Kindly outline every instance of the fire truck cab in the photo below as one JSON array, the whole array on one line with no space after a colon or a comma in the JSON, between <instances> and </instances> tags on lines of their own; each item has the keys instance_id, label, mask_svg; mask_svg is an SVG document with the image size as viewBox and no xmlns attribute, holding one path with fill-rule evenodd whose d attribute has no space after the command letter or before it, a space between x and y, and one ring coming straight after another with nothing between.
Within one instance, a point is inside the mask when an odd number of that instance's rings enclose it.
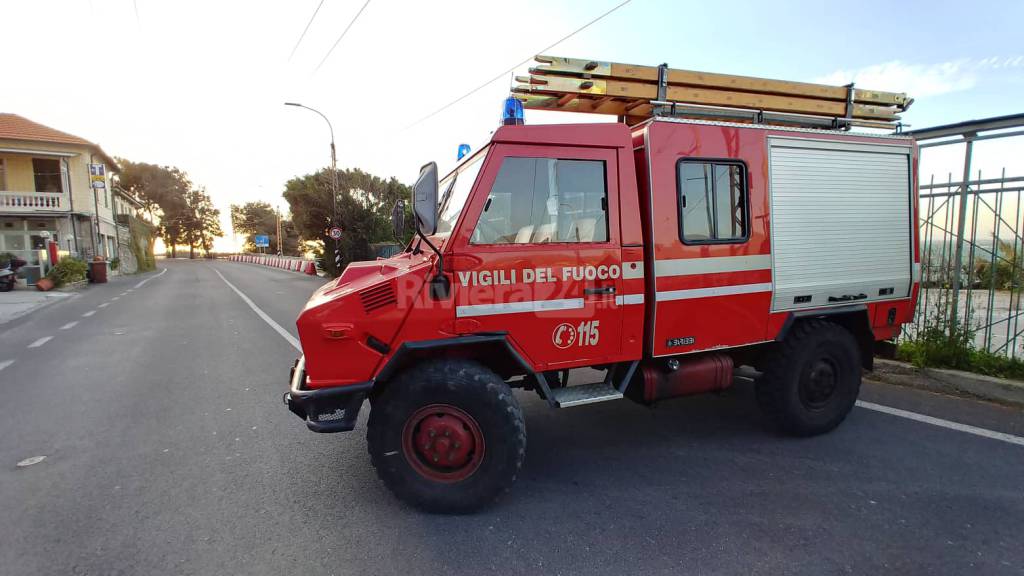
<instances>
[{"instance_id":1,"label":"fire truck cab","mask_svg":"<svg viewBox=\"0 0 1024 576\"><path fill-rule=\"evenodd\" d=\"M536 392L555 409L625 398L648 405L670 398L724 389L732 384L735 366L753 367L758 401L771 425L793 435L816 435L835 428L855 405L863 369L870 369L876 343L892 339L912 316L918 293L916 145L907 137L674 118L654 118L631 127L621 123L500 127L490 142L441 179L434 164L425 165L412 193L417 233L405 253L372 262L354 263L314 294L297 320L304 356L294 365L286 404L316 432L352 431L364 400L369 400L368 446L377 473L399 498L431 511L468 511L487 503L510 487L523 461L526 439L523 417L512 387ZM569 370L590 367L604 375L590 384L572 385Z\"/></svg>"}]
</instances>

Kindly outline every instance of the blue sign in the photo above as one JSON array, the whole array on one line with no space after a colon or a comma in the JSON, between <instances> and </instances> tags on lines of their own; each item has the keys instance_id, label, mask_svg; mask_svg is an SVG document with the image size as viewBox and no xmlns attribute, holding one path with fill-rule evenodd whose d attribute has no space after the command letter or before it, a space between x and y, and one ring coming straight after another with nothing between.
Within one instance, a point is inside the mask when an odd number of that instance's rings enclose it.
<instances>
[{"instance_id":1,"label":"blue sign","mask_svg":"<svg viewBox=\"0 0 1024 576\"><path fill-rule=\"evenodd\" d=\"M270 247L269 235L254 235L254 243L256 247Z\"/></svg>"}]
</instances>

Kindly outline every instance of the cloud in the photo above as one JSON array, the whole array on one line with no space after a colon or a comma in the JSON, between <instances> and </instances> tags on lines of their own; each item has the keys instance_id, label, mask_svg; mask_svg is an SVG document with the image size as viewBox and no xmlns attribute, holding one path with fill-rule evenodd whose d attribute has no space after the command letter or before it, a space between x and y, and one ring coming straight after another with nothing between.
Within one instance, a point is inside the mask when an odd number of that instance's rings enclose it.
<instances>
[{"instance_id":1,"label":"cloud","mask_svg":"<svg viewBox=\"0 0 1024 576\"><path fill-rule=\"evenodd\" d=\"M837 85L847 84L851 81L868 89L902 92L921 98L972 89L977 83L977 73L980 68L993 66L985 63L991 59L979 61L964 58L935 64L912 64L897 60L852 70L838 70L816 79L818 83ZM994 63L1003 64L1008 59L996 58Z\"/></svg>"}]
</instances>

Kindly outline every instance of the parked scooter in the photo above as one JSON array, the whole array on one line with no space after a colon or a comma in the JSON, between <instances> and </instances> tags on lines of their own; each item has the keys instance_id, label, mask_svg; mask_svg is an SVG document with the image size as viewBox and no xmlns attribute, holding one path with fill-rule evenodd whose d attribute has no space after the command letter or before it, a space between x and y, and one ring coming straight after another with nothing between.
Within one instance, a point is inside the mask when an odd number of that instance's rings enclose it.
<instances>
[{"instance_id":1,"label":"parked scooter","mask_svg":"<svg viewBox=\"0 0 1024 576\"><path fill-rule=\"evenodd\" d=\"M17 273L19 269L27 264L28 261L15 257L0 268L0 292L5 292L10 291L14 288L17 278Z\"/></svg>"}]
</instances>

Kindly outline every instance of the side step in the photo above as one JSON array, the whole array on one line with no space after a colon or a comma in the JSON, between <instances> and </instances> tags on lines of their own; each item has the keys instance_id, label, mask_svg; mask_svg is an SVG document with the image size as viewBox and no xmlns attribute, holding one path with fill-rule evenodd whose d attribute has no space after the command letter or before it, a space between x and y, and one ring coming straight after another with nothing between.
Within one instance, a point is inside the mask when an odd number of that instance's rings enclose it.
<instances>
[{"instance_id":1,"label":"side step","mask_svg":"<svg viewBox=\"0 0 1024 576\"><path fill-rule=\"evenodd\" d=\"M568 407L619 399L623 398L623 394L608 382L598 382L598 383L551 389L551 394L558 407Z\"/></svg>"}]
</instances>

